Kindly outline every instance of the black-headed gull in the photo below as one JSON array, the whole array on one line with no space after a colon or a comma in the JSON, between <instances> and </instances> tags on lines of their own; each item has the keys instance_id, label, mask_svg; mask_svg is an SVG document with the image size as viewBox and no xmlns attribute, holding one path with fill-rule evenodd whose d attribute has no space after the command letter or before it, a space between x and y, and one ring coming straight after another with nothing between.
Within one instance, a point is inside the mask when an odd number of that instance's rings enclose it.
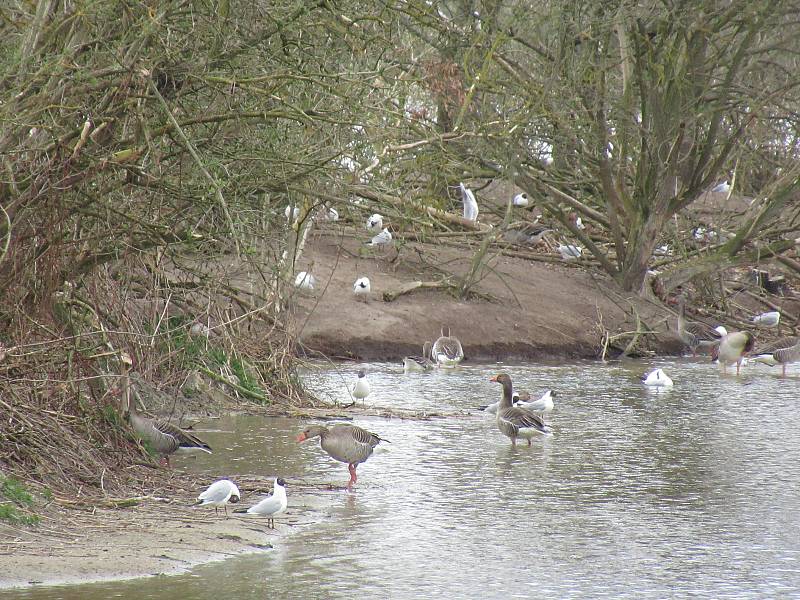
<instances>
[{"instance_id":1,"label":"black-headed gull","mask_svg":"<svg viewBox=\"0 0 800 600\"><path fill-rule=\"evenodd\" d=\"M227 503L235 504L239 502L241 498L240 492L237 486L229 480L223 479L213 483L197 497L196 505L203 506L213 506L215 510L215 514L218 514L218 507L223 507L227 517Z\"/></svg>"},{"instance_id":2,"label":"black-headed gull","mask_svg":"<svg viewBox=\"0 0 800 600\"><path fill-rule=\"evenodd\" d=\"M290 223L296 221L300 214L300 208L296 206L286 205L284 213L286 218Z\"/></svg>"},{"instance_id":3,"label":"black-headed gull","mask_svg":"<svg viewBox=\"0 0 800 600\"><path fill-rule=\"evenodd\" d=\"M373 232L380 232L383 228L383 217L378 213L372 215L367 219L365 227L368 231Z\"/></svg>"},{"instance_id":4,"label":"black-headed gull","mask_svg":"<svg viewBox=\"0 0 800 600\"><path fill-rule=\"evenodd\" d=\"M365 303L371 290L371 286L370 281L368 277L364 276L357 279L354 283L353 287L353 291L357 299L362 299Z\"/></svg>"},{"instance_id":5,"label":"black-headed gull","mask_svg":"<svg viewBox=\"0 0 800 600\"><path fill-rule=\"evenodd\" d=\"M573 260L581 257L583 249L579 246L574 245L570 244L566 245L562 244L557 247L557 249L561 256L565 260Z\"/></svg>"},{"instance_id":6,"label":"black-headed gull","mask_svg":"<svg viewBox=\"0 0 800 600\"><path fill-rule=\"evenodd\" d=\"M372 238L370 242L366 242L365 244L370 246L377 247L386 247L392 243L392 235L388 228L384 228L383 230Z\"/></svg>"},{"instance_id":7,"label":"black-headed gull","mask_svg":"<svg viewBox=\"0 0 800 600\"><path fill-rule=\"evenodd\" d=\"M516 207L525 207L529 206L529 198L526 193L522 192L515 195L512 200L512 205Z\"/></svg>"},{"instance_id":8,"label":"black-headed gull","mask_svg":"<svg viewBox=\"0 0 800 600\"><path fill-rule=\"evenodd\" d=\"M668 387L673 386L673 382L660 367L646 374L642 377L642 381L646 386L661 387Z\"/></svg>"},{"instance_id":9,"label":"black-headed gull","mask_svg":"<svg viewBox=\"0 0 800 600\"><path fill-rule=\"evenodd\" d=\"M357 375L357 379L353 387L352 392L353 398L364 400L371 392L371 388L369 382L366 377L365 371L359 370Z\"/></svg>"},{"instance_id":10,"label":"black-headed gull","mask_svg":"<svg viewBox=\"0 0 800 600\"><path fill-rule=\"evenodd\" d=\"M244 513L248 515L261 516L267 518L267 527L274 529L274 518L287 510L288 502L286 487L286 481L282 478L276 478L274 482L273 493L265 498L255 505L247 509L236 509L234 513Z\"/></svg>"},{"instance_id":11,"label":"black-headed gull","mask_svg":"<svg viewBox=\"0 0 800 600\"><path fill-rule=\"evenodd\" d=\"M300 289L313 290L316 283L316 278L311 274L305 271L300 271L302 272L298 273L295 279L295 287Z\"/></svg>"},{"instance_id":12,"label":"black-headed gull","mask_svg":"<svg viewBox=\"0 0 800 600\"><path fill-rule=\"evenodd\" d=\"M765 327L774 327L779 324L781 315L779 311L771 311L756 315L752 318L752 322L760 326Z\"/></svg>"},{"instance_id":13,"label":"black-headed gull","mask_svg":"<svg viewBox=\"0 0 800 600\"><path fill-rule=\"evenodd\" d=\"M472 221L476 221L478 217L479 211L478 205L474 193L462 183L458 183L461 193L463 205L463 215L465 219Z\"/></svg>"}]
</instances>

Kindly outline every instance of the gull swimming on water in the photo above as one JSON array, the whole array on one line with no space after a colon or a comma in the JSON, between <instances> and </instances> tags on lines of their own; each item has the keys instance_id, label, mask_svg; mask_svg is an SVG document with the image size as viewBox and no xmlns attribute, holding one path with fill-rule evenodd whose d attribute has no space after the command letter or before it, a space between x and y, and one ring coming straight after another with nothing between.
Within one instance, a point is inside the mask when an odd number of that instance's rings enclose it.
<instances>
[{"instance_id":1,"label":"gull swimming on water","mask_svg":"<svg viewBox=\"0 0 800 600\"><path fill-rule=\"evenodd\" d=\"M658 387L668 387L673 386L673 382L660 367L646 374L642 378L643 385Z\"/></svg>"}]
</instances>

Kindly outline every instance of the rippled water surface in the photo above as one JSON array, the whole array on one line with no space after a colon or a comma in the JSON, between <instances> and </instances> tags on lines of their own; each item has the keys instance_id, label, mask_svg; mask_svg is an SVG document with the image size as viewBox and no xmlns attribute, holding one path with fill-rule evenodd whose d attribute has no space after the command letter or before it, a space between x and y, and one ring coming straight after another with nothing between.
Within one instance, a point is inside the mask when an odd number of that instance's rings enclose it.
<instances>
[{"instance_id":1,"label":"rippled water surface","mask_svg":"<svg viewBox=\"0 0 800 600\"><path fill-rule=\"evenodd\" d=\"M707 597L712 598L799 597L800 588L800 370L795 367L785 381L766 368L748 367L740 378L724 376L710 363L679 359L654 363L466 366L454 372L404 375L396 365L364 364L374 390L367 403L432 412L464 412L463 416L428 420L358 419L358 423L392 441L360 467L355 493L336 491L326 495L315 524L294 528L269 552L198 567L188 574L118 583L18 591L19 598L169 598L226 599L278 597L459 598L621 598ZM294 445L290 439L303 425L289 419L258 420L226 419L209 443L223 450L191 467L206 472L281 474L342 483L347 480L347 467L326 457L316 444ZM537 395L549 387L557 391L555 411L548 417L556 435L514 448L497 430L493 418L469 410L498 398L501 388L487 379L501 369L513 374L516 387ZM308 372L305 379L319 394L345 403L357 366L348 365L337 370ZM675 380L675 388L659 394L641 385L637 376L657 364Z\"/></svg>"}]
</instances>

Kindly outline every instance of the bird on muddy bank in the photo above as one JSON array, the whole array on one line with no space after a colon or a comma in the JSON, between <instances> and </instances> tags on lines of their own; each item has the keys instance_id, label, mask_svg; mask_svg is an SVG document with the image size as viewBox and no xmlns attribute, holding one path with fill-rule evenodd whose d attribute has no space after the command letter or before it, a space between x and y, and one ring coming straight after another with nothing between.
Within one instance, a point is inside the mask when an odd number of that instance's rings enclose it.
<instances>
[{"instance_id":1,"label":"bird on muddy bank","mask_svg":"<svg viewBox=\"0 0 800 600\"><path fill-rule=\"evenodd\" d=\"M316 283L316 278L312 274L305 271L300 271L297 275L295 279L295 285L298 289L309 290L313 290Z\"/></svg>"},{"instance_id":2,"label":"bird on muddy bank","mask_svg":"<svg viewBox=\"0 0 800 600\"><path fill-rule=\"evenodd\" d=\"M573 260L581 258L583 249L582 247L571 244L562 244L557 247L557 250L561 256L565 260Z\"/></svg>"},{"instance_id":3,"label":"bird on muddy bank","mask_svg":"<svg viewBox=\"0 0 800 600\"><path fill-rule=\"evenodd\" d=\"M365 227L368 231L375 233L380 232L383 228L383 219L382 215L375 213L368 218L366 222Z\"/></svg>"},{"instance_id":4,"label":"bird on muddy bank","mask_svg":"<svg viewBox=\"0 0 800 600\"><path fill-rule=\"evenodd\" d=\"M364 244L373 247L381 248L385 248L392 244L392 235L388 228L383 228L381 232L376 235L368 242L364 242Z\"/></svg>"},{"instance_id":5,"label":"bird on muddy bank","mask_svg":"<svg viewBox=\"0 0 800 600\"><path fill-rule=\"evenodd\" d=\"M355 282L353 288L353 292L357 300L361 300L366 303L371 289L371 285L370 281L368 277L359 277Z\"/></svg>"},{"instance_id":6,"label":"bird on muddy bank","mask_svg":"<svg viewBox=\"0 0 800 600\"><path fill-rule=\"evenodd\" d=\"M753 323L762 327L775 327L779 325L781 315L779 311L771 311L763 313L753 316L751 319Z\"/></svg>"},{"instance_id":7,"label":"bird on muddy bank","mask_svg":"<svg viewBox=\"0 0 800 600\"><path fill-rule=\"evenodd\" d=\"M744 331L737 331L723 335L718 344L713 347L712 354L712 360L718 360L725 373L728 365L736 364L736 371L737 377L740 373L740 369L744 356L753 350L755 343L755 338L750 332Z\"/></svg>"},{"instance_id":8,"label":"bird on muddy bank","mask_svg":"<svg viewBox=\"0 0 800 600\"><path fill-rule=\"evenodd\" d=\"M497 426L501 433L511 439L512 445L516 445L517 438L522 438L528 440L528 446L531 446L531 439L538 435L552 435L552 430L534 412L527 409L517 407L513 405L513 385L510 376L504 372L491 377L490 381L500 383L503 389L503 395L498 408L496 416Z\"/></svg>"},{"instance_id":9,"label":"bird on muddy bank","mask_svg":"<svg viewBox=\"0 0 800 600\"><path fill-rule=\"evenodd\" d=\"M529 197L528 197L527 193L522 192L515 195L512 199L512 205L521 208L528 207L530 203Z\"/></svg>"},{"instance_id":10,"label":"bird on muddy bank","mask_svg":"<svg viewBox=\"0 0 800 600\"><path fill-rule=\"evenodd\" d=\"M198 496L195 505L200 506L213 506L215 510L215 514L218 514L218 507L223 507L227 518L227 503L235 504L239 502L241 498L240 492L237 486L229 480L223 479L213 483L204 491Z\"/></svg>"},{"instance_id":11,"label":"bird on muddy bank","mask_svg":"<svg viewBox=\"0 0 800 600\"><path fill-rule=\"evenodd\" d=\"M347 486L350 490L357 481L356 469L358 465L366 461L372 454L376 446L383 441L388 441L375 434L355 425L347 424L336 424L329 427L320 425L314 425L307 428L296 437L296 442L301 443L316 437L320 437L320 447L335 460L348 464L350 479Z\"/></svg>"},{"instance_id":12,"label":"bird on muddy bank","mask_svg":"<svg viewBox=\"0 0 800 600\"><path fill-rule=\"evenodd\" d=\"M712 327L703 323L691 322L686 320L685 298L681 297L679 301L678 311L677 328L678 335L681 340L690 350L695 357L698 350L707 350L719 343L721 337L727 333L725 329L721 327L717 328Z\"/></svg>"},{"instance_id":13,"label":"bird on muddy bank","mask_svg":"<svg viewBox=\"0 0 800 600\"><path fill-rule=\"evenodd\" d=\"M365 371L361 370L357 372L357 379L352 390L352 395L356 400L360 399L365 402L366 397L371 393L371 387L366 377Z\"/></svg>"},{"instance_id":14,"label":"bird on muddy bank","mask_svg":"<svg viewBox=\"0 0 800 600\"><path fill-rule=\"evenodd\" d=\"M131 397L130 374L130 368L133 363L129 355L122 353L121 358L123 374L121 378L122 392L121 412L136 434L160 456L160 462L162 466L170 467L169 456L177 451L200 451L208 453L213 453L211 447L197 437L164 419L152 419L138 414L135 404Z\"/></svg>"},{"instance_id":15,"label":"bird on muddy bank","mask_svg":"<svg viewBox=\"0 0 800 600\"><path fill-rule=\"evenodd\" d=\"M790 336L779 339L772 343L757 349L754 352L754 361L770 366L774 366L780 364L782 368L782 377L786 377L786 366L791 363L800 362L800 337L796 336Z\"/></svg>"},{"instance_id":16,"label":"bird on muddy bank","mask_svg":"<svg viewBox=\"0 0 800 600\"><path fill-rule=\"evenodd\" d=\"M430 359L431 343L430 341L426 341L423 346L423 352L421 356L407 356L403 358L404 372L426 372L432 370L435 365Z\"/></svg>"},{"instance_id":17,"label":"bird on muddy bank","mask_svg":"<svg viewBox=\"0 0 800 600\"><path fill-rule=\"evenodd\" d=\"M450 330L448 326L442 326L441 331L441 335L434 343L431 352L431 359L440 366L449 367L456 367L464 358L464 354L462 346L460 342L457 338L450 335Z\"/></svg>"},{"instance_id":18,"label":"bird on muddy bank","mask_svg":"<svg viewBox=\"0 0 800 600\"><path fill-rule=\"evenodd\" d=\"M255 505L247 509L235 509L234 513L244 514L264 517L267 518L267 527L275 530L274 518L286 511L288 505L288 501L286 489L286 481L282 478L275 478L272 494L263 499Z\"/></svg>"},{"instance_id":19,"label":"bird on muddy bank","mask_svg":"<svg viewBox=\"0 0 800 600\"><path fill-rule=\"evenodd\" d=\"M475 222L478 219L479 209L474 193L462 183L459 183L459 187L461 194L463 205L463 217L467 220Z\"/></svg>"}]
</instances>

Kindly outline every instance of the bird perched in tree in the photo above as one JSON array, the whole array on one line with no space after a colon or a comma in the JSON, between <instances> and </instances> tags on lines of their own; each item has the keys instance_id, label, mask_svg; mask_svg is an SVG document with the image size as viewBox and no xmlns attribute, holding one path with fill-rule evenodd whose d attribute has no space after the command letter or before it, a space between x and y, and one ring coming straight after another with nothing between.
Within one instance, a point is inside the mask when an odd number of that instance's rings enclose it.
<instances>
[{"instance_id":1,"label":"bird perched in tree","mask_svg":"<svg viewBox=\"0 0 800 600\"><path fill-rule=\"evenodd\" d=\"M361 299L366 302L371 289L369 277L359 277L355 282L353 288L354 293L357 299Z\"/></svg>"},{"instance_id":2,"label":"bird perched in tree","mask_svg":"<svg viewBox=\"0 0 800 600\"><path fill-rule=\"evenodd\" d=\"M464 218L473 222L477 220L479 212L478 205L474 193L462 183L458 183L461 193L463 205L463 214Z\"/></svg>"}]
</instances>

